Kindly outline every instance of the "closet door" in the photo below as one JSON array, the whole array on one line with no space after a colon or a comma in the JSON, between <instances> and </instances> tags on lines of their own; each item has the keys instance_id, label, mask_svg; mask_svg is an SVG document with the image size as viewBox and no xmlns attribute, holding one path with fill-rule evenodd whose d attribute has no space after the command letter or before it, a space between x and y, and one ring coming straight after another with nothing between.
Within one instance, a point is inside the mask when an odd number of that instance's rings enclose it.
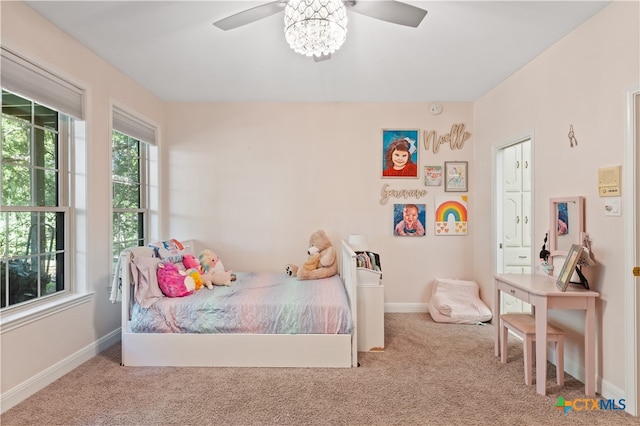
<instances>
[{"instance_id":1,"label":"closet door","mask_svg":"<svg viewBox=\"0 0 640 426\"><path fill-rule=\"evenodd\" d=\"M522 237L522 194L519 192L505 192L503 198L503 242L505 248L514 247L521 247L523 238Z\"/></svg>"},{"instance_id":2,"label":"closet door","mask_svg":"<svg viewBox=\"0 0 640 426\"><path fill-rule=\"evenodd\" d=\"M515 145L512 145L503 149L502 153L503 179L503 189L507 192L520 192L522 187L522 167L521 163L522 151L522 147L520 143Z\"/></svg>"},{"instance_id":3,"label":"closet door","mask_svg":"<svg viewBox=\"0 0 640 426\"><path fill-rule=\"evenodd\" d=\"M503 272L516 274L531 273L532 269L531 248L532 243L531 196L531 145L529 140L503 148L502 153L502 246ZM502 312L524 312L530 309L529 305L508 295L503 295L501 308Z\"/></svg>"}]
</instances>

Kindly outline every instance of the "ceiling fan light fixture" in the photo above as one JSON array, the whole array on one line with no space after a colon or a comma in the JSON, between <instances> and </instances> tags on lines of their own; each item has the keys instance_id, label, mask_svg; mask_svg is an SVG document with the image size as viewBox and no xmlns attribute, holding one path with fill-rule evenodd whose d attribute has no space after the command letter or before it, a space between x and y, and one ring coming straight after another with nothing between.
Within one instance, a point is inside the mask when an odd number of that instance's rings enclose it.
<instances>
[{"instance_id":1,"label":"ceiling fan light fixture","mask_svg":"<svg viewBox=\"0 0 640 426\"><path fill-rule=\"evenodd\" d=\"M285 38L290 46L295 52L308 56L314 55L318 57L331 54L340 48L346 39L347 25L347 17L345 5L342 0L289 0L285 7L284 26Z\"/></svg>"}]
</instances>

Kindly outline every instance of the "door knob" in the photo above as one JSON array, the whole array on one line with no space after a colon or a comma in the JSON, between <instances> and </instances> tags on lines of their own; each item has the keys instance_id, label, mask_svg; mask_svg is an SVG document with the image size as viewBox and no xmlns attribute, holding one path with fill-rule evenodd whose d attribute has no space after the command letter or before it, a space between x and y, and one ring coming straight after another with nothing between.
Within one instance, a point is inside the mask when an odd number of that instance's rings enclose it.
<instances>
[{"instance_id":1,"label":"door knob","mask_svg":"<svg viewBox=\"0 0 640 426\"><path fill-rule=\"evenodd\" d=\"M640 275L640 267L637 266L633 268L633 274L635 277L639 277Z\"/></svg>"}]
</instances>

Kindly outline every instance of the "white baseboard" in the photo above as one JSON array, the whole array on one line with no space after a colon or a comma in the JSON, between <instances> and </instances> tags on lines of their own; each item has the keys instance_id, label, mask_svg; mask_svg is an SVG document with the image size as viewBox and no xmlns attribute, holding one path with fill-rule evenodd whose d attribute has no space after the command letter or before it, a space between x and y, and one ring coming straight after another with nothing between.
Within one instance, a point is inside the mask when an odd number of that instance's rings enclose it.
<instances>
[{"instance_id":1,"label":"white baseboard","mask_svg":"<svg viewBox=\"0 0 640 426\"><path fill-rule=\"evenodd\" d=\"M613 400L625 399L625 391L598 376L596 378L596 392L602 399L615 399ZM585 379L584 366L580 363L576 362L576 360L567 357L565 353L565 372L569 374L584 384Z\"/></svg>"},{"instance_id":2,"label":"white baseboard","mask_svg":"<svg viewBox=\"0 0 640 426\"><path fill-rule=\"evenodd\" d=\"M424 313L428 312L428 307L427 303L384 303L384 312L395 313Z\"/></svg>"},{"instance_id":3,"label":"white baseboard","mask_svg":"<svg viewBox=\"0 0 640 426\"><path fill-rule=\"evenodd\" d=\"M3 413L55 381L73 370L99 353L121 340L121 329L119 328L110 333L50 367L4 393L0 397L0 413Z\"/></svg>"}]
</instances>

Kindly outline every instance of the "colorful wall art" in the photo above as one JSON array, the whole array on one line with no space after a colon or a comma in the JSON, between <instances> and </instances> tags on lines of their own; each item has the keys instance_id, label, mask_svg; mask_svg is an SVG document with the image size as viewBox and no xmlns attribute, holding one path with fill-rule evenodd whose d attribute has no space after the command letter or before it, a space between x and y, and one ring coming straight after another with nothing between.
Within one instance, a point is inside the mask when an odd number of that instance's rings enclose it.
<instances>
[{"instance_id":1,"label":"colorful wall art","mask_svg":"<svg viewBox=\"0 0 640 426\"><path fill-rule=\"evenodd\" d=\"M394 221L393 223L395 236L425 236L426 212L426 204L394 204Z\"/></svg>"},{"instance_id":2,"label":"colorful wall art","mask_svg":"<svg viewBox=\"0 0 640 426\"><path fill-rule=\"evenodd\" d=\"M442 166L425 166L424 169L425 178L424 182L425 186L440 186L442 182Z\"/></svg>"},{"instance_id":3,"label":"colorful wall art","mask_svg":"<svg viewBox=\"0 0 640 426\"><path fill-rule=\"evenodd\" d=\"M414 178L418 178L418 142L419 130L391 130L383 129L382 177Z\"/></svg>"},{"instance_id":4,"label":"colorful wall art","mask_svg":"<svg viewBox=\"0 0 640 426\"><path fill-rule=\"evenodd\" d=\"M467 206L468 196L437 196L435 206L435 235L467 235Z\"/></svg>"}]
</instances>

